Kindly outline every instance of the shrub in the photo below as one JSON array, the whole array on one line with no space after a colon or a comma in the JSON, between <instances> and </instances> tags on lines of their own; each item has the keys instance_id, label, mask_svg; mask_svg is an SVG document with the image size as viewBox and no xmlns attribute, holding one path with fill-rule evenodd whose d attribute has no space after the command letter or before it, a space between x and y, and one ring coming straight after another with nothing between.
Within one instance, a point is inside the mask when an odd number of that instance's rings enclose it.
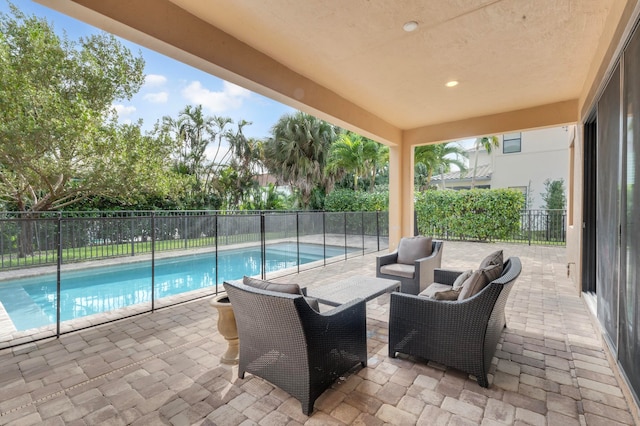
<instances>
[{"instance_id":1,"label":"shrub","mask_svg":"<svg viewBox=\"0 0 640 426\"><path fill-rule=\"evenodd\" d=\"M384 211L388 210L388 202L389 196L388 191L369 192L359 191L355 191L348 189L337 189L326 195L324 206L326 211L337 212L374 211Z\"/></svg>"},{"instance_id":2,"label":"shrub","mask_svg":"<svg viewBox=\"0 0 640 426\"><path fill-rule=\"evenodd\" d=\"M512 189L499 189L493 190L475 189L458 191L426 191L416 195L415 207L417 215L418 230L421 234L443 236L484 241L489 240L507 238L519 230L520 212L524 205L524 196L520 191Z\"/></svg>"}]
</instances>

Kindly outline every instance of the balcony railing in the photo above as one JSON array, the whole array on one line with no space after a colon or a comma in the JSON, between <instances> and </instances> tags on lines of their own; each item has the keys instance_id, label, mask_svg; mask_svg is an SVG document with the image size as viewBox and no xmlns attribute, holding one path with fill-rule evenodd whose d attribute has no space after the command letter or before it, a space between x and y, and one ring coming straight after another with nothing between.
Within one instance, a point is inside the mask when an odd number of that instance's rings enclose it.
<instances>
[{"instance_id":1,"label":"balcony railing","mask_svg":"<svg viewBox=\"0 0 640 426\"><path fill-rule=\"evenodd\" d=\"M57 264L59 260L62 264L127 256L221 246L244 243L259 243L265 239L316 237L319 244L324 241L323 235L344 236L345 247L361 247L364 252L383 250L388 244L388 212L382 212L260 212L253 211L235 212L206 211L117 211L113 212L72 212L42 213L8 212L0 213L0 270ZM377 237L375 245L363 243L365 237Z\"/></svg>"},{"instance_id":2,"label":"balcony railing","mask_svg":"<svg viewBox=\"0 0 640 426\"><path fill-rule=\"evenodd\" d=\"M0 296L5 295L4 308L0 302L0 321L10 317L13 303L25 307L23 311L34 313L45 324L31 330L15 325L0 328L0 348L48 337L216 294L224 279L236 279L246 275L260 275L286 268L278 274L294 273L388 248L388 212L233 212L207 211L123 211L119 212L5 213L0 213ZM167 271L178 274L191 266L181 261L204 262L206 271L197 285L183 288L180 282L191 278L165 279ZM131 274L132 295L120 284L110 284L110 276ZM228 266L221 262L241 264L238 276L218 275ZM61 309L71 304L73 320L61 319ZM277 261L273 247L278 242L287 248L277 251ZM100 268L114 265L119 267L114 273ZM25 278L32 280L23 286L14 280ZM78 273L84 274L80 284L76 283ZM313 258L306 257L311 250Z\"/></svg>"},{"instance_id":3,"label":"balcony railing","mask_svg":"<svg viewBox=\"0 0 640 426\"><path fill-rule=\"evenodd\" d=\"M494 241L513 242L540 245L566 245L566 226L567 214L566 210L529 209L521 211L517 230L504 238L495 238L491 237L489 241ZM456 234L447 229L434 229L432 233L433 237L449 240L461 240L466 241L475 240L472 236Z\"/></svg>"}]
</instances>

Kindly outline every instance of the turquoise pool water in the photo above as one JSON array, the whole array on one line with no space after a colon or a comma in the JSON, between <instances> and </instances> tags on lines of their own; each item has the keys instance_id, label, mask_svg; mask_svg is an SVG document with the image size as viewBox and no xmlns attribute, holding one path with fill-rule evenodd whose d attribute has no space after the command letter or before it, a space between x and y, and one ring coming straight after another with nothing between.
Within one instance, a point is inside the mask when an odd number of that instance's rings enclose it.
<instances>
[{"instance_id":1,"label":"turquoise pool water","mask_svg":"<svg viewBox=\"0 0 640 426\"><path fill-rule=\"evenodd\" d=\"M61 273L61 321L65 321L151 301L151 261L146 261ZM25 330L56 323L56 274L51 274L24 279L0 282L0 299L17 330ZM174 295L215 285L215 253L208 253L155 260L155 299ZM228 280L238 279L245 275L259 275L261 271L261 251L259 247L218 252L218 283ZM279 243L266 246L266 273L297 266L296 243ZM322 259L324 255L323 245L300 244L300 265ZM345 255L344 247L326 246L326 257Z\"/></svg>"}]
</instances>

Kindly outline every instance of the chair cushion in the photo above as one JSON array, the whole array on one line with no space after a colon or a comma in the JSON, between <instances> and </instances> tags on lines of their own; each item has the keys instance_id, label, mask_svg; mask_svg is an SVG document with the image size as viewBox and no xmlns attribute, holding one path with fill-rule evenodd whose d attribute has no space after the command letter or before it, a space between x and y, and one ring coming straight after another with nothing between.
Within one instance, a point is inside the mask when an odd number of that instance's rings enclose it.
<instances>
[{"instance_id":1,"label":"chair cushion","mask_svg":"<svg viewBox=\"0 0 640 426\"><path fill-rule=\"evenodd\" d=\"M479 269L485 268L492 265L500 265L500 273L502 272L503 258L503 250L498 250L486 256L480 263Z\"/></svg>"},{"instance_id":2,"label":"chair cushion","mask_svg":"<svg viewBox=\"0 0 640 426\"><path fill-rule=\"evenodd\" d=\"M405 237L401 238L398 248L398 252L397 263L406 264L413 264L418 259L430 256L432 253L432 237L417 236L413 237Z\"/></svg>"},{"instance_id":3,"label":"chair cushion","mask_svg":"<svg viewBox=\"0 0 640 426\"><path fill-rule=\"evenodd\" d=\"M264 290L299 295L297 294L304 295L303 294L298 284L292 283L281 283L271 282L255 278L244 276L243 279L243 284L252 287ZM304 298L313 310L320 312L318 300L312 297L304 296Z\"/></svg>"},{"instance_id":4,"label":"chair cushion","mask_svg":"<svg viewBox=\"0 0 640 426\"><path fill-rule=\"evenodd\" d=\"M396 264L391 264L380 267L380 273L384 274L398 276L413 279L415 274L415 267L413 263L411 265L395 263Z\"/></svg>"},{"instance_id":5,"label":"chair cushion","mask_svg":"<svg viewBox=\"0 0 640 426\"><path fill-rule=\"evenodd\" d=\"M302 292L299 285L294 283L279 283L271 282L255 278L244 276L243 279L243 284L251 287L258 288L263 290L286 293L293 294L302 294Z\"/></svg>"},{"instance_id":6,"label":"chair cushion","mask_svg":"<svg viewBox=\"0 0 640 426\"><path fill-rule=\"evenodd\" d=\"M435 293L433 298L436 300L447 300L451 301L458 300L459 295L461 290L461 288L457 289L452 289L444 291L439 291Z\"/></svg>"},{"instance_id":7,"label":"chair cushion","mask_svg":"<svg viewBox=\"0 0 640 426\"><path fill-rule=\"evenodd\" d=\"M473 272L469 278L463 283L458 300L462 300L470 297L478 293L490 283L501 276L503 267L503 264L493 264L477 270Z\"/></svg>"},{"instance_id":8,"label":"chair cushion","mask_svg":"<svg viewBox=\"0 0 640 426\"><path fill-rule=\"evenodd\" d=\"M463 300L472 296L476 294L486 286L487 282L485 281L486 279L482 272L479 268L478 270L474 271L471 275L463 284L459 295L458 300Z\"/></svg>"},{"instance_id":9,"label":"chair cushion","mask_svg":"<svg viewBox=\"0 0 640 426\"><path fill-rule=\"evenodd\" d=\"M466 280L470 277L473 272L472 270L468 270L463 272L457 277L452 286L454 290L460 289L463 285Z\"/></svg>"},{"instance_id":10,"label":"chair cushion","mask_svg":"<svg viewBox=\"0 0 640 426\"><path fill-rule=\"evenodd\" d=\"M500 277L502 273L503 265L501 264L499 265L491 265L481 269L483 275L486 282L485 286Z\"/></svg>"},{"instance_id":11,"label":"chair cushion","mask_svg":"<svg viewBox=\"0 0 640 426\"><path fill-rule=\"evenodd\" d=\"M419 293L419 296L427 297L431 298L435 298L436 293L446 292L450 290L452 290L452 286L450 286L445 284L435 283L431 283L426 289Z\"/></svg>"}]
</instances>

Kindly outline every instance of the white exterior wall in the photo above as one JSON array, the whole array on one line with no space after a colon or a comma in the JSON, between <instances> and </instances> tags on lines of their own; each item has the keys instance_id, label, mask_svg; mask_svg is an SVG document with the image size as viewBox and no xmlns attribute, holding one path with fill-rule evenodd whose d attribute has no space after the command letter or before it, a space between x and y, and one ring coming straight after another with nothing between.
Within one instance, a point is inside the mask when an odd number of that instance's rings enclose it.
<instances>
[{"instance_id":1,"label":"white exterior wall","mask_svg":"<svg viewBox=\"0 0 640 426\"><path fill-rule=\"evenodd\" d=\"M477 164L478 167L485 165L493 165L493 152L495 151L495 147L492 151L492 155L489 155L484 148L480 148L477 153L478 157ZM467 165L470 170L474 167L476 152L474 147L472 147L467 150ZM502 141L499 149L502 150Z\"/></svg>"},{"instance_id":2,"label":"white exterior wall","mask_svg":"<svg viewBox=\"0 0 640 426\"><path fill-rule=\"evenodd\" d=\"M566 198L568 188L569 148L569 132L567 126L521 132L521 152L503 154L502 134L500 137L501 141L500 147L492 151L493 163L493 171L490 188L527 187L531 182L531 189L533 202L531 209L545 208L541 195L545 190L544 181L548 179L553 180L563 179Z\"/></svg>"}]
</instances>

